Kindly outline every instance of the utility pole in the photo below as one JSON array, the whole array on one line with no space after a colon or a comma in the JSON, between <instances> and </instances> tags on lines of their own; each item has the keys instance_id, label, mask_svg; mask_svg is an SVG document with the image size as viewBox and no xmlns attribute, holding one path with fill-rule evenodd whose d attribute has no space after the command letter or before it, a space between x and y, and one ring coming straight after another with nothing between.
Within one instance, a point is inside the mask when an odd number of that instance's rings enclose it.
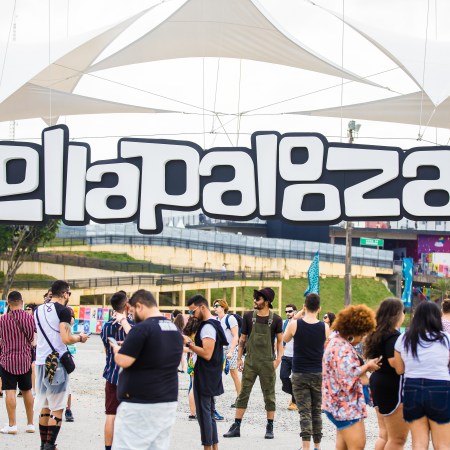
<instances>
[{"instance_id":1,"label":"utility pole","mask_svg":"<svg viewBox=\"0 0 450 450\"><path fill-rule=\"evenodd\" d=\"M350 221L346 221L346 241L345 264L345 276L344 280L345 284L344 301L344 306L350 305L352 301L352 233L353 223ZM349 139L349 142L351 145L354 141L355 137L358 133L361 126L361 124L357 124L354 120L350 120L348 124L347 134Z\"/></svg>"}]
</instances>

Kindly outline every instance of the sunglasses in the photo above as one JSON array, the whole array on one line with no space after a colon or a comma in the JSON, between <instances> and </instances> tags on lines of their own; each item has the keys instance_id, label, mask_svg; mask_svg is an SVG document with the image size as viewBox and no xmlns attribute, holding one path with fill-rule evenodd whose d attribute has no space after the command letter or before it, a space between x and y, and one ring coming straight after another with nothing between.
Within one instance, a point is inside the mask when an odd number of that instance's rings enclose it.
<instances>
[{"instance_id":1,"label":"sunglasses","mask_svg":"<svg viewBox=\"0 0 450 450\"><path fill-rule=\"evenodd\" d=\"M32 311L32 308L25 308L26 311Z\"/></svg>"},{"instance_id":2,"label":"sunglasses","mask_svg":"<svg viewBox=\"0 0 450 450\"><path fill-rule=\"evenodd\" d=\"M66 292L69 296L70 298L71 294L71 291L66 291Z\"/></svg>"},{"instance_id":3,"label":"sunglasses","mask_svg":"<svg viewBox=\"0 0 450 450\"><path fill-rule=\"evenodd\" d=\"M286 310L285 312L286 314L290 314L294 312L293 310Z\"/></svg>"},{"instance_id":4,"label":"sunglasses","mask_svg":"<svg viewBox=\"0 0 450 450\"><path fill-rule=\"evenodd\" d=\"M213 307L215 309L221 306L218 304L214 304Z\"/></svg>"},{"instance_id":5,"label":"sunglasses","mask_svg":"<svg viewBox=\"0 0 450 450\"><path fill-rule=\"evenodd\" d=\"M193 310L189 310L188 313L190 316L194 315L195 311L200 307L198 306Z\"/></svg>"},{"instance_id":6,"label":"sunglasses","mask_svg":"<svg viewBox=\"0 0 450 450\"><path fill-rule=\"evenodd\" d=\"M326 313L323 317L323 319L328 319L328 315Z\"/></svg>"}]
</instances>

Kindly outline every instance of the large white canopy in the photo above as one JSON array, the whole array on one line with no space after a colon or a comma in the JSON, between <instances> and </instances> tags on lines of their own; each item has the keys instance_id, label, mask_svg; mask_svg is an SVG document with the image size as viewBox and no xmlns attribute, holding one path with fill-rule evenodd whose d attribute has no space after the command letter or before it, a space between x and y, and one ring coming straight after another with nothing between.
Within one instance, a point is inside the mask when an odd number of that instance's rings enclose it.
<instances>
[{"instance_id":1,"label":"large white canopy","mask_svg":"<svg viewBox=\"0 0 450 450\"><path fill-rule=\"evenodd\" d=\"M257 0L188 0L167 19L144 35L127 46L92 66L89 70L94 71L127 65L176 58L199 57L214 57L244 59L259 61L304 69L374 85L376 84L342 68L311 50L281 28Z\"/></svg>"},{"instance_id":2,"label":"large white canopy","mask_svg":"<svg viewBox=\"0 0 450 450\"><path fill-rule=\"evenodd\" d=\"M430 100L423 92L416 92L410 94L374 101L323 109L295 112L294 114L313 116L345 118L386 122L392 122L410 124L422 126L430 126L450 129L450 97L436 107Z\"/></svg>"}]
</instances>

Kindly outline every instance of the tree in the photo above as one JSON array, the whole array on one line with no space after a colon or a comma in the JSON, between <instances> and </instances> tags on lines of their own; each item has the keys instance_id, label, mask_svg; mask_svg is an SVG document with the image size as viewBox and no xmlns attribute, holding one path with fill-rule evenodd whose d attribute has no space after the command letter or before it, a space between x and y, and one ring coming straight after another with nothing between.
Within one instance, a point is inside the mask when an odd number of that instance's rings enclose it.
<instances>
[{"instance_id":1,"label":"tree","mask_svg":"<svg viewBox=\"0 0 450 450\"><path fill-rule=\"evenodd\" d=\"M2 252L2 257L6 262L6 272L4 275L2 299L6 298L18 270L23 263L26 256L36 251L38 247L54 239L59 226L60 220L49 220L45 225L35 225L31 226L25 225L0 225L0 252Z\"/></svg>"},{"instance_id":2,"label":"tree","mask_svg":"<svg viewBox=\"0 0 450 450\"><path fill-rule=\"evenodd\" d=\"M439 278L439 279L431 285L433 293L435 293L439 296L441 300L445 298L449 295L450 291L450 278Z\"/></svg>"}]
</instances>

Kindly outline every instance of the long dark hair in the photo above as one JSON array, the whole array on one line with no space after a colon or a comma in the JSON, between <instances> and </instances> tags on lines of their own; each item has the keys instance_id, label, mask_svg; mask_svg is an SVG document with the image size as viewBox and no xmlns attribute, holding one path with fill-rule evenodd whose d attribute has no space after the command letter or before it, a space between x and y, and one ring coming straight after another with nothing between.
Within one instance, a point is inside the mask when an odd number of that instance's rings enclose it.
<instances>
[{"instance_id":1,"label":"long dark hair","mask_svg":"<svg viewBox=\"0 0 450 450\"><path fill-rule=\"evenodd\" d=\"M190 316L183 330L183 334L187 336L190 336L196 333L199 327L201 322L196 319L195 317L191 316Z\"/></svg>"},{"instance_id":2,"label":"long dark hair","mask_svg":"<svg viewBox=\"0 0 450 450\"><path fill-rule=\"evenodd\" d=\"M404 343L405 350L407 351L411 350L412 357L417 358L417 351L418 345L425 347L424 342L432 343L437 341L441 343L445 342L449 345L447 338L443 332L440 309L435 303L424 301L417 306L409 328L405 334Z\"/></svg>"},{"instance_id":3,"label":"long dark hair","mask_svg":"<svg viewBox=\"0 0 450 450\"><path fill-rule=\"evenodd\" d=\"M374 358L379 356L382 352L382 343L383 337L390 335L395 331L396 326L399 321L404 308L402 301L396 298L387 298L380 303L376 315L376 323L377 321L376 329L368 335L365 341L365 356L368 358Z\"/></svg>"}]
</instances>

